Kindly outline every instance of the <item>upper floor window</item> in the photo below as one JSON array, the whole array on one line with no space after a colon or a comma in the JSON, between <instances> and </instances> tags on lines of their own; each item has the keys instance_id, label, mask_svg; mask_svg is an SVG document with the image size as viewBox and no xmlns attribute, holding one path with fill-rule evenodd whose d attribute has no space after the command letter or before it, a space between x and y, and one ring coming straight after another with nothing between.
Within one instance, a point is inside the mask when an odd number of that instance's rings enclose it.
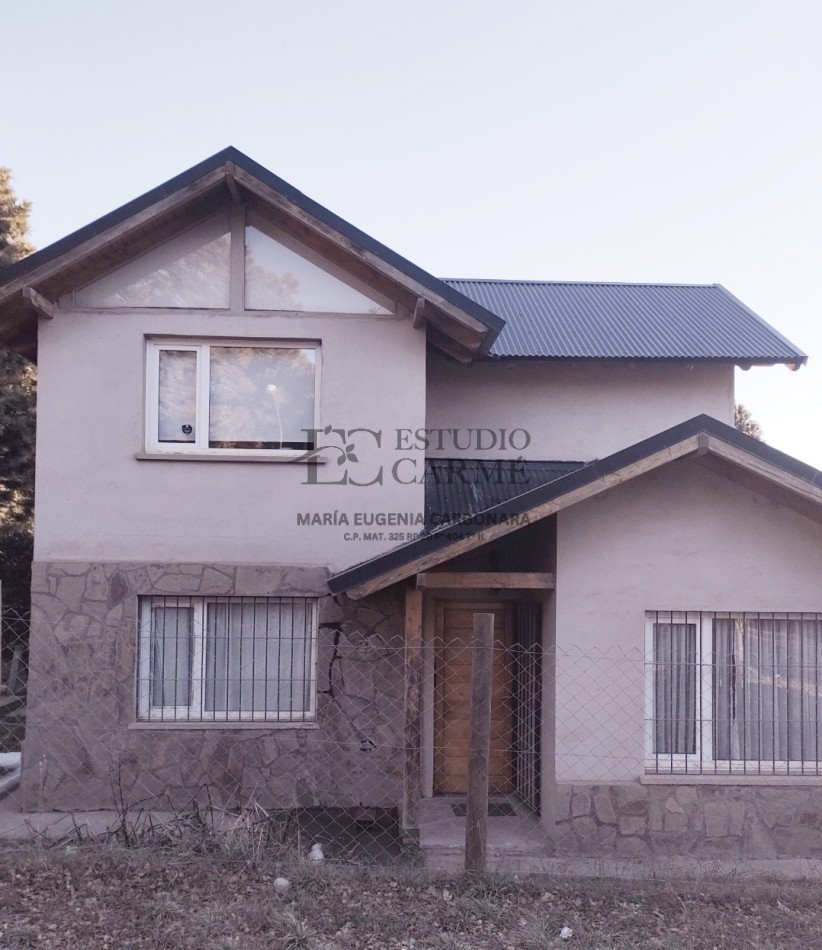
<instances>
[{"instance_id":1,"label":"upper floor window","mask_svg":"<svg viewBox=\"0 0 822 950\"><path fill-rule=\"evenodd\" d=\"M147 359L147 451L228 454L239 450L252 453L291 452L299 454L315 447L312 433L316 426L319 348L316 344L286 343L213 342L187 341L149 341Z\"/></svg>"},{"instance_id":2,"label":"upper floor window","mask_svg":"<svg viewBox=\"0 0 822 950\"><path fill-rule=\"evenodd\" d=\"M243 207L215 215L73 293L74 306L86 308L177 308L389 315L393 310L393 302L348 273L346 269L260 216L246 215Z\"/></svg>"}]
</instances>

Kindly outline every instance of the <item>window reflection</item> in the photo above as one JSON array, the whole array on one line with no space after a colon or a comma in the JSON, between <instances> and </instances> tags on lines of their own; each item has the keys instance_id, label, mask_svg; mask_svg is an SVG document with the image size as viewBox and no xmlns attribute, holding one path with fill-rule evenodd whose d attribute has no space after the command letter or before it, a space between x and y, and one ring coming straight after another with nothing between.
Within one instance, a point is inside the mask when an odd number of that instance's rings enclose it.
<instances>
[{"instance_id":1,"label":"window reflection","mask_svg":"<svg viewBox=\"0 0 822 950\"><path fill-rule=\"evenodd\" d=\"M111 273L75 292L74 299L77 306L109 308L130 306L135 307L204 308L225 309L229 308L230 266L230 232L229 215L225 212L211 218Z\"/></svg>"}]
</instances>

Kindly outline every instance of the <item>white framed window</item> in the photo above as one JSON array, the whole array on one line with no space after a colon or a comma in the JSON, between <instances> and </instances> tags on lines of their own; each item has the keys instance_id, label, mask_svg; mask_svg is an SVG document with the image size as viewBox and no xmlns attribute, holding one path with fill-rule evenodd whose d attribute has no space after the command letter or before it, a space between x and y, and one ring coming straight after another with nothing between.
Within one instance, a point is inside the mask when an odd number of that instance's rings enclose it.
<instances>
[{"instance_id":1,"label":"white framed window","mask_svg":"<svg viewBox=\"0 0 822 950\"><path fill-rule=\"evenodd\" d=\"M274 342L174 340L149 340L147 346L146 419L146 451L156 453L232 455L237 453L297 457L313 449L319 401L320 348L318 343L290 341Z\"/></svg>"},{"instance_id":2,"label":"white framed window","mask_svg":"<svg viewBox=\"0 0 822 950\"><path fill-rule=\"evenodd\" d=\"M708 612L656 611L646 613L646 771L654 773L741 774L822 774L822 613Z\"/></svg>"},{"instance_id":3,"label":"white framed window","mask_svg":"<svg viewBox=\"0 0 822 950\"><path fill-rule=\"evenodd\" d=\"M137 679L138 719L149 721L309 721L316 717L316 659L317 603L313 598L281 597L212 597L152 596L141 598L140 611Z\"/></svg>"}]
</instances>

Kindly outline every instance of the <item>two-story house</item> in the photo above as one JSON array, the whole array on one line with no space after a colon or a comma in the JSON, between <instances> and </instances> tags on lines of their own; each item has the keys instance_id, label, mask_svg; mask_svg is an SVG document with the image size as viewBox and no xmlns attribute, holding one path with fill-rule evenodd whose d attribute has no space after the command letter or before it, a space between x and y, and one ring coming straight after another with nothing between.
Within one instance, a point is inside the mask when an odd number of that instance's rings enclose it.
<instances>
[{"instance_id":1,"label":"two-story house","mask_svg":"<svg viewBox=\"0 0 822 950\"><path fill-rule=\"evenodd\" d=\"M534 815L559 852L819 853L822 849L822 589L822 474L733 429L735 366L805 363L805 355L719 285L649 285L437 279L337 217L231 147L4 272L0 286L0 340L38 360L37 507L23 796L27 809L109 808L114 801L184 805L202 795L227 807L394 807L412 834L430 801L464 794L467 777L467 674L473 613L493 613L498 644L491 743L491 788Z\"/></svg>"}]
</instances>

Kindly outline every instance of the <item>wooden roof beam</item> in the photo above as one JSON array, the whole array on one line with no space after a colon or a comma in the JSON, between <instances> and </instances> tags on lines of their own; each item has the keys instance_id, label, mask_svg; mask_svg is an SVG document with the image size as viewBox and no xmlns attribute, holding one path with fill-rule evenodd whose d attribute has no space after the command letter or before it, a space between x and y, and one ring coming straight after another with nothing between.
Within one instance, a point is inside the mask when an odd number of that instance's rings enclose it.
<instances>
[{"instance_id":1,"label":"wooden roof beam","mask_svg":"<svg viewBox=\"0 0 822 950\"><path fill-rule=\"evenodd\" d=\"M430 327L428 333L427 341L444 353L458 362L464 364L472 363L475 357L474 352L466 348L452 338L446 335L434 327Z\"/></svg>"},{"instance_id":2,"label":"wooden roof beam","mask_svg":"<svg viewBox=\"0 0 822 950\"><path fill-rule=\"evenodd\" d=\"M692 436L635 461L557 497L535 505L527 511L529 523L533 523L602 493L640 475L656 469L676 459L696 454L699 448L698 436ZM387 570L381 575L351 586L346 592L351 599L359 599L452 559L520 529L522 525L519 518L510 518L500 523L487 525L477 532L472 533L430 553L421 555L408 563ZM442 529L457 535L460 529L460 522Z\"/></svg>"},{"instance_id":3,"label":"wooden roof beam","mask_svg":"<svg viewBox=\"0 0 822 950\"><path fill-rule=\"evenodd\" d=\"M481 348L486 333L479 333L451 320L435 307L429 304L425 310L425 318L428 324L440 331L447 337L464 347L469 351L476 352Z\"/></svg>"},{"instance_id":4,"label":"wooden roof beam","mask_svg":"<svg viewBox=\"0 0 822 950\"><path fill-rule=\"evenodd\" d=\"M236 165L232 162L227 162L225 166L225 180L234 205L239 205L243 203L242 195L239 187L236 181L235 173Z\"/></svg>"},{"instance_id":5,"label":"wooden roof beam","mask_svg":"<svg viewBox=\"0 0 822 950\"><path fill-rule=\"evenodd\" d=\"M310 230L367 264L372 268L407 289L418 297L423 295L435 307L458 323L484 338L490 330L484 323L424 286L415 279L371 252L361 247L292 202L275 189L270 187L242 168L237 167L235 171L236 182L245 189L261 198Z\"/></svg>"},{"instance_id":6,"label":"wooden roof beam","mask_svg":"<svg viewBox=\"0 0 822 950\"><path fill-rule=\"evenodd\" d=\"M549 573L531 572L424 572L416 574L416 587L431 589L520 589L551 590L555 588L554 574Z\"/></svg>"},{"instance_id":7,"label":"wooden roof beam","mask_svg":"<svg viewBox=\"0 0 822 950\"><path fill-rule=\"evenodd\" d=\"M55 304L44 296L31 287L25 287L22 292L24 300L34 309L39 316L50 320L54 318L55 308Z\"/></svg>"},{"instance_id":8,"label":"wooden roof beam","mask_svg":"<svg viewBox=\"0 0 822 950\"><path fill-rule=\"evenodd\" d=\"M34 283L40 284L57 273L89 257L119 239L124 238L139 228L149 224L165 214L184 206L225 180L225 168L221 167L208 173L199 179L104 230L92 236L60 255L49 259L40 266L5 285L0 291L0 303Z\"/></svg>"}]
</instances>

